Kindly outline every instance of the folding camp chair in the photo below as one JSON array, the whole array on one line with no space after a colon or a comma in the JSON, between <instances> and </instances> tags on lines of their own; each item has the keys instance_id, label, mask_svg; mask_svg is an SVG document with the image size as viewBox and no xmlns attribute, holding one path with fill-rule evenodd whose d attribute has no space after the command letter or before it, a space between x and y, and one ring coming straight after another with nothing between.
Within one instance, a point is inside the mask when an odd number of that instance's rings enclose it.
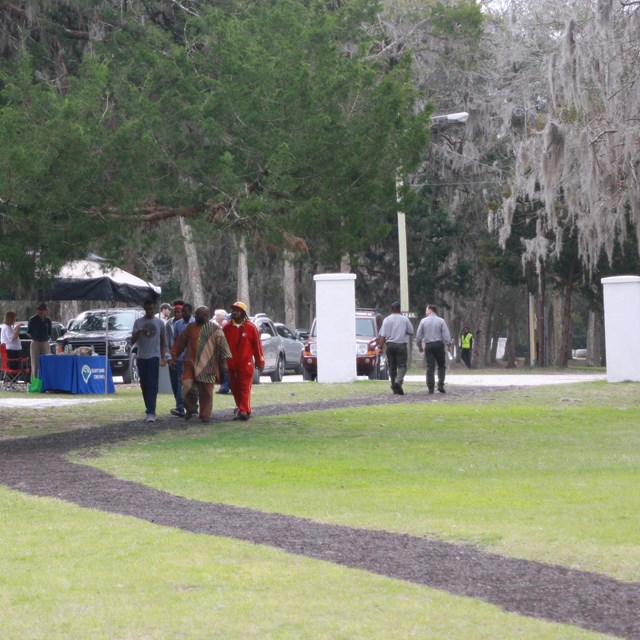
<instances>
[{"instance_id":1,"label":"folding camp chair","mask_svg":"<svg viewBox=\"0 0 640 640\"><path fill-rule=\"evenodd\" d=\"M30 377L30 367L29 358L19 358L9 360L7 353L5 344L1 344L0 347L2 371L2 383L0 388L5 391L26 391Z\"/></svg>"}]
</instances>

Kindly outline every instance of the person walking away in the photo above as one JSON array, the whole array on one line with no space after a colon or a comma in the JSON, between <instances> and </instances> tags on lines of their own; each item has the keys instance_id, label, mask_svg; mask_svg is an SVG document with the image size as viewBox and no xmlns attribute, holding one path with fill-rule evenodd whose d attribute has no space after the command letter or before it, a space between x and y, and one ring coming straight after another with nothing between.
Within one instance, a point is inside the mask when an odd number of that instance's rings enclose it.
<instances>
[{"instance_id":1,"label":"person walking away","mask_svg":"<svg viewBox=\"0 0 640 640\"><path fill-rule=\"evenodd\" d=\"M39 378L39 359L40 355L50 355L50 348L49 343L51 338L52 326L51 320L47 316L47 307L46 303L42 302L36 306L37 313L28 320L27 334L31 339L30 351L31 371L32 378Z\"/></svg>"},{"instance_id":2,"label":"person walking away","mask_svg":"<svg viewBox=\"0 0 640 640\"><path fill-rule=\"evenodd\" d=\"M221 327L209 321L209 311L207 307L201 306L195 310L195 323L190 323L177 338L172 350L172 362L176 360L179 354L185 352L183 372L181 377L185 411L184 417L187 421L197 412L203 424L210 422L213 404L214 383L228 370L228 360L232 355Z\"/></svg>"},{"instance_id":3,"label":"person walking away","mask_svg":"<svg viewBox=\"0 0 640 640\"><path fill-rule=\"evenodd\" d=\"M22 345L19 336L22 324L15 324L16 318L16 312L12 311L7 311L4 318L4 323L0 332L0 343L6 345L7 362L10 369L17 370L21 368Z\"/></svg>"},{"instance_id":4,"label":"person walking away","mask_svg":"<svg viewBox=\"0 0 640 640\"><path fill-rule=\"evenodd\" d=\"M469 331L468 327L464 326L460 337L459 344L461 351L461 358L463 362L464 362L468 369L471 369L471 361L473 342L473 334Z\"/></svg>"},{"instance_id":5,"label":"person walking away","mask_svg":"<svg viewBox=\"0 0 640 640\"><path fill-rule=\"evenodd\" d=\"M176 402L176 406L170 410L171 415L183 418L185 415L185 411L181 380L183 372L185 354L183 350L176 358L172 358L172 365L170 369L171 379L176 379L176 388L174 392L174 397ZM181 318L176 320L172 327L173 333L173 345L180 334L185 331L188 325L194 323L195 319L192 314L192 305L189 303L183 303L181 311Z\"/></svg>"},{"instance_id":6,"label":"person walking away","mask_svg":"<svg viewBox=\"0 0 640 640\"><path fill-rule=\"evenodd\" d=\"M451 339L449 330L443 318L438 317L436 305L428 305L426 309L426 317L421 320L417 332L416 339L420 353L425 353L427 367L426 378L427 387L430 394L434 394L435 380L435 369L437 364L438 381L437 390L442 393L446 392L444 387L446 366L445 347L449 348Z\"/></svg>"},{"instance_id":7,"label":"person walking away","mask_svg":"<svg viewBox=\"0 0 640 640\"><path fill-rule=\"evenodd\" d=\"M238 301L231 306L231 320L222 328L232 354L229 364L229 371L230 385L236 405L236 420L248 420L251 414L251 406L250 401L254 370L254 365L261 373L265 364L262 346L258 329L247 317L248 307L244 302Z\"/></svg>"},{"instance_id":8,"label":"person walking away","mask_svg":"<svg viewBox=\"0 0 640 640\"><path fill-rule=\"evenodd\" d=\"M132 345L137 344L137 353L136 360L139 376L141 389L146 409L145 422L156 422L156 409L159 379L159 366L166 366L165 351L165 326L163 321L154 315L155 306L153 300L149 299L142 304L146 315L134 321L132 337Z\"/></svg>"},{"instance_id":9,"label":"person walking away","mask_svg":"<svg viewBox=\"0 0 640 640\"><path fill-rule=\"evenodd\" d=\"M176 367L172 366L171 349L175 341L174 329L176 322L182 318L182 309L185 301L176 298L171 304L173 311L173 315L165 324L165 343L167 363L169 367L169 375L172 391L176 405L176 410L178 406L178 401L179 381Z\"/></svg>"},{"instance_id":10,"label":"person walking away","mask_svg":"<svg viewBox=\"0 0 640 640\"><path fill-rule=\"evenodd\" d=\"M394 394L404 395L403 384L407 369L409 341L414 332L413 327L407 317L401 314L401 303L395 300L391 305L391 314L384 319L380 329L378 343L381 348L386 347L387 364L391 382L391 388Z\"/></svg>"},{"instance_id":11,"label":"person walking away","mask_svg":"<svg viewBox=\"0 0 640 640\"><path fill-rule=\"evenodd\" d=\"M214 320L217 325L222 328L227 324L229 320L228 315L225 309L216 309L214 313ZM227 372L223 374L217 391L216 393L221 394L228 394L230 391L229 375L227 369Z\"/></svg>"}]
</instances>

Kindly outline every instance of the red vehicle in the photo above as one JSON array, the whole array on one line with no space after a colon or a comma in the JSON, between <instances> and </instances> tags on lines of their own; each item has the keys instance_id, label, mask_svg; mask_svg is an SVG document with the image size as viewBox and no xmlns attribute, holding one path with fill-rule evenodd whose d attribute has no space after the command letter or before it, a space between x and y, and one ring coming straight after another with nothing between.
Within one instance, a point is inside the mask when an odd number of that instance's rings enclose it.
<instances>
[{"instance_id":1,"label":"red vehicle","mask_svg":"<svg viewBox=\"0 0 640 640\"><path fill-rule=\"evenodd\" d=\"M377 343L377 336L382 323L382 317L378 311L369 309L356 309L356 368L358 376L367 376L373 380L388 380L388 372L386 360ZM309 335L305 343L301 358L303 370L303 379L308 380L317 380L317 345L316 320L314 319Z\"/></svg>"}]
</instances>

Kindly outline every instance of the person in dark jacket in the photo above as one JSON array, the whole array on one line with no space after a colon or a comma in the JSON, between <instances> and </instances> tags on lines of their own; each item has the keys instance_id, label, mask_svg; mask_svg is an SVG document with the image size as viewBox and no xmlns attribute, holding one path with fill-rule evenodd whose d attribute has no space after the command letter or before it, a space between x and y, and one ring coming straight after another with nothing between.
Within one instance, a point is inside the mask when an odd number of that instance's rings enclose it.
<instances>
[{"instance_id":1,"label":"person in dark jacket","mask_svg":"<svg viewBox=\"0 0 640 640\"><path fill-rule=\"evenodd\" d=\"M51 338L52 326L51 320L47 316L47 307L46 303L42 302L37 305L37 313L28 320L27 335L31 338L30 353L32 377L39 377L39 359L40 355L50 355L50 347L49 343Z\"/></svg>"}]
</instances>

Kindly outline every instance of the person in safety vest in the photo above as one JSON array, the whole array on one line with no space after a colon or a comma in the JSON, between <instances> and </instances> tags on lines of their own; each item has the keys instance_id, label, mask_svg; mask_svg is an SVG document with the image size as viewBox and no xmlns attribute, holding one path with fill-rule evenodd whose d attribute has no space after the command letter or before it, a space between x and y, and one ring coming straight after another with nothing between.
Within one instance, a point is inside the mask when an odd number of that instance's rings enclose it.
<instances>
[{"instance_id":1,"label":"person in safety vest","mask_svg":"<svg viewBox=\"0 0 640 640\"><path fill-rule=\"evenodd\" d=\"M471 367L471 358L473 342L473 334L469 331L468 327L465 326L462 331L460 338L459 344L461 351L461 358L469 370Z\"/></svg>"},{"instance_id":2,"label":"person in safety vest","mask_svg":"<svg viewBox=\"0 0 640 640\"><path fill-rule=\"evenodd\" d=\"M254 365L261 373L265 365L263 350L258 328L247 318L248 306L239 300L231 306L231 319L222 329L227 340L232 356L228 361L230 386L236 405L236 413L235 420L248 420L251 414L250 398L254 371Z\"/></svg>"}]
</instances>

